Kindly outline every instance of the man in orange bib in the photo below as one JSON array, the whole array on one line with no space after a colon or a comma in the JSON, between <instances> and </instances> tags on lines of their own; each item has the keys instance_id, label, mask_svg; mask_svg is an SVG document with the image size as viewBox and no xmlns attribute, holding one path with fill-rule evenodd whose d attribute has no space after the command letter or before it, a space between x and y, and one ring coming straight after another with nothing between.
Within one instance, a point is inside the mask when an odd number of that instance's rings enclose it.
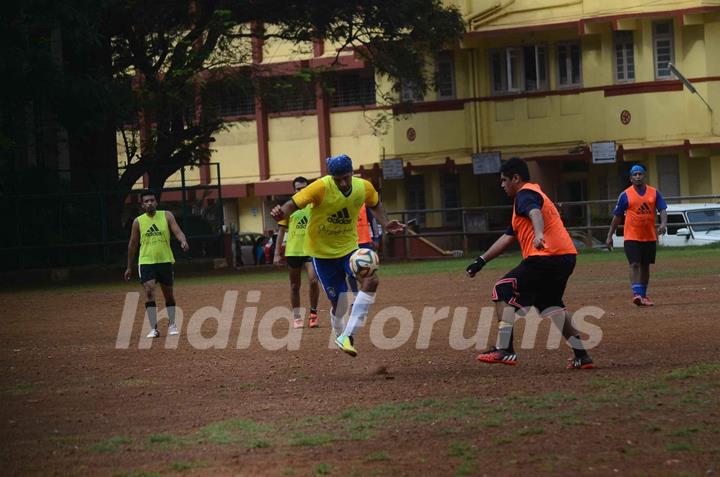
<instances>
[{"instance_id":1,"label":"man in orange bib","mask_svg":"<svg viewBox=\"0 0 720 477\"><path fill-rule=\"evenodd\" d=\"M638 306L653 306L653 302L647 297L647 290L649 281L650 265L655 263L656 253L657 235L666 233L667 226L667 206L660 192L654 188L645 184L646 170L640 165L634 165L630 171L631 186L624 190L619 197L606 241L608 248L612 250L613 242L612 238L624 214L625 217L624 234L624 250L630 266L630 277L633 296L633 303ZM656 229L656 209L660 216L660 226Z\"/></svg>"},{"instance_id":2,"label":"man in orange bib","mask_svg":"<svg viewBox=\"0 0 720 477\"><path fill-rule=\"evenodd\" d=\"M593 361L583 346L579 335L562 301L567 282L575 267L577 252L555 206L536 183L531 183L527 163L516 156L503 163L500 170L502 187L507 195L514 199L512 223L505 233L484 253L466 268L466 273L472 278L490 261L505 251L515 240L519 241L523 258L520 264L495 284L491 298L496 304L496 311L499 322L497 345L480 354L476 359L486 363L517 364L517 357L513 345L513 324L516 316L523 316L530 307L535 306L543 317L549 317L562 331L564 337L573 349L574 355L567 366L568 369L594 369Z\"/></svg>"}]
</instances>

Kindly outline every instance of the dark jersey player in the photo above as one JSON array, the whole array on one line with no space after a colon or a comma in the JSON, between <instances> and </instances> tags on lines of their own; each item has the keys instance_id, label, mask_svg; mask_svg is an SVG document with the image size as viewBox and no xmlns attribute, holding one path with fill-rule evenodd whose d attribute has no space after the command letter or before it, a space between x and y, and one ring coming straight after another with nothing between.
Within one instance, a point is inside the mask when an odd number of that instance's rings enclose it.
<instances>
[{"instance_id":1,"label":"dark jersey player","mask_svg":"<svg viewBox=\"0 0 720 477\"><path fill-rule=\"evenodd\" d=\"M531 183L527 164L521 158L512 158L501 165L501 186L509 197L514 199L512 225L490 248L465 269L471 278L482 269L484 265L499 255L517 240L520 244L523 258L520 264L497 282L492 290L492 299L495 303L499 326L497 345L480 354L477 359L486 363L518 364L513 342L513 327L516 316L523 316L529 308L535 306L543 317L551 318L573 349L574 355L567 367L571 369L589 369L594 367L593 361L583 347L579 334L574 328L563 301L563 297L567 282L575 267L577 252L555 206L537 184Z\"/></svg>"}]
</instances>

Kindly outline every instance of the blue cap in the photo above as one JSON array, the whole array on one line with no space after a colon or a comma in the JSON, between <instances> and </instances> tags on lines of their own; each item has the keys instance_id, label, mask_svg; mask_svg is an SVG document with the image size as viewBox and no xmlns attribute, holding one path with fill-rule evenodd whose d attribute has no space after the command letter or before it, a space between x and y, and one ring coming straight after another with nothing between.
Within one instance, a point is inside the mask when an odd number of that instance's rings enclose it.
<instances>
[{"instance_id":1,"label":"blue cap","mask_svg":"<svg viewBox=\"0 0 720 477\"><path fill-rule=\"evenodd\" d=\"M327 164L328 172L333 176L341 176L353 172L353 168L352 161L350 157L344 154L336 156L327 158Z\"/></svg>"},{"instance_id":2,"label":"blue cap","mask_svg":"<svg viewBox=\"0 0 720 477\"><path fill-rule=\"evenodd\" d=\"M644 167L640 165L634 165L630 170L630 175L634 175L637 172L639 172L643 174L646 174L646 171Z\"/></svg>"}]
</instances>

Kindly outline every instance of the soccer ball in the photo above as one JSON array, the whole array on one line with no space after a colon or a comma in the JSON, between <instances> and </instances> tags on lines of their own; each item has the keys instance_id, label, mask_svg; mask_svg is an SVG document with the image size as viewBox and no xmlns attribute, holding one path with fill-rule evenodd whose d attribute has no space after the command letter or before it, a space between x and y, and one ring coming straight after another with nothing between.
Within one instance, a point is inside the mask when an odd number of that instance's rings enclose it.
<instances>
[{"instance_id":1,"label":"soccer ball","mask_svg":"<svg viewBox=\"0 0 720 477\"><path fill-rule=\"evenodd\" d=\"M352 273L357 277L363 277L372 275L379 267L379 258L376 252L369 249L362 249L362 248L355 251L349 258L349 262Z\"/></svg>"}]
</instances>

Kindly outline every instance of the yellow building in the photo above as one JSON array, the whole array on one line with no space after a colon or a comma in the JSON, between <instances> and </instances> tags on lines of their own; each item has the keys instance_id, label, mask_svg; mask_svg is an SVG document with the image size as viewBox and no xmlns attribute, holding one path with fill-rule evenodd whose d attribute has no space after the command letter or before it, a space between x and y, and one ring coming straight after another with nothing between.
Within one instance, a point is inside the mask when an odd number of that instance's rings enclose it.
<instances>
[{"instance_id":1,"label":"yellow building","mask_svg":"<svg viewBox=\"0 0 720 477\"><path fill-rule=\"evenodd\" d=\"M350 154L359 173L379 186L387 210L446 208L506 203L496 174L473 174L473 165L491 167L496 157L520 156L531 161L531 173L551 196L561 201L615 198L625 184L630 163L642 162L648 169L650 181L666 196L720 194L720 0L453 0L466 19L468 32L462 44L428 59L428 69L437 75L437 89L421 97L407 84L393 102L412 101L407 107L382 102L392 86L350 52L340 54L340 68L325 80L331 85L331 93L317 87L268 106L243 97L228 98L221 108L230 128L215 138L212 161L220 164L226 223L240 231L260 231L275 226L267 213L278 197L291 192L290 181L298 175L312 179L324 174L324 158L341 153ZM338 53L335 46L319 42L307 46L270 42L256 46L254 61L267 67L268 74L285 75L303 66L330 64ZM459 227L458 214L430 214L422 218L428 228ZM670 62L688 78L699 94L693 95L671 72ZM382 174L397 166L402 179L384 179ZM212 180L213 169L201 171L199 180ZM382 117L391 118L378 129L374 125Z\"/></svg>"}]
</instances>

